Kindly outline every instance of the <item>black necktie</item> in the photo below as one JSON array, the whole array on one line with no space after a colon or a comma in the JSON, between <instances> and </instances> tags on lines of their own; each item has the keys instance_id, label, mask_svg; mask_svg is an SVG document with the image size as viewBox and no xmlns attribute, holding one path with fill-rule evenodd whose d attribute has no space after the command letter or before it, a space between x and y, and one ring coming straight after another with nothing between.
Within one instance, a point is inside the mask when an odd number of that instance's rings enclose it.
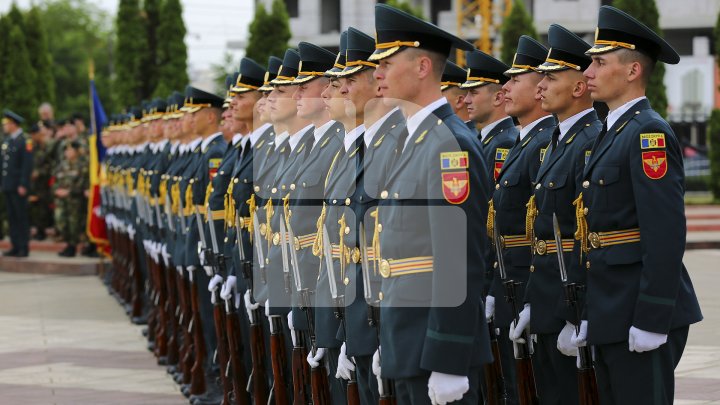
<instances>
[{"instance_id":1,"label":"black necktie","mask_svg":"<svg viewBox=\"0 0 720 405\"><path fill-rule=\"evenodd\" d=\"M559 125L558 125L553 132L552 136L552 140L553 150L555 150L556 149L559 142L560 134L561 133Z\"/></svg>"}]
</instances>

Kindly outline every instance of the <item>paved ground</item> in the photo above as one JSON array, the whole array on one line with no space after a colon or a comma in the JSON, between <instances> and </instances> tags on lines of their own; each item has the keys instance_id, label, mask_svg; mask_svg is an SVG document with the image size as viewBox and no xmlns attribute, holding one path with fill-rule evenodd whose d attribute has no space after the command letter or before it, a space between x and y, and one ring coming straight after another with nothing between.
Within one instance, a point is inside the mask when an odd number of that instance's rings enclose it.
<instances>
[{"instance_id":1,"label":"paved ground","mask_svg":"<svg viewBox=\"0 0 720 405\"><path fill-rule=\"evenodd\" d=\"M6 273L0 272L0 405L61 405L119 404L166 405L187 403L171 380L146 349L140 328L130 324L124 313L96 276L70 277ZM677 372L676 404L686 405L720 403L720 297L717 293L720 250L699 250L688 252L685 259L701 301L706 321L691 328L688 346Z\"/></svg>"}]
</instances>

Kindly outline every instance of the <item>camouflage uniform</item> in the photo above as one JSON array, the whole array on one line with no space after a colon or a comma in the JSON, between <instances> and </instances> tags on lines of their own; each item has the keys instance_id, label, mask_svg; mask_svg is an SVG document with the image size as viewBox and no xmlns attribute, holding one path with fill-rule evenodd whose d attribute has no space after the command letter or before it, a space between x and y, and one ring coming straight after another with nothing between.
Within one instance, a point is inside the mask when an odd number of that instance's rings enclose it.
<instances>
[{"instance_id":1,"label":"camouflage uniform","mask_svg":"<svg viewBox=\"0 0 720 405\"><path fill-rule=\"evenodd\" d=\"M56 213L56 217L59 233L68 244L75 245L79 242L81 234L84 232L85 214L82 210L83 199L85 199L84 192L89 187L88 166L86 160L79 156L72 161L68 160L63 160L60 164L53 187L53 192L59 188L64 188L70 190L70 194L64 198L55 197Z\"/></svg>"},{"instance_id":2,"label":"camouflage uniform","mask_svg":"<svg viewBox=\"0 0 720 405\"><path fill-rule=\"evenodd\" d=\"M54 156L52 155L53 147L52 142L48 141L41 145L36 145L33 155L33 167L32 180L30 190L30 211L31 225L36 227L38 235L44 235L44 230L52 225L53 221L53 217L51 207L53 201L53 197L50 191L50 184L53 168L55 164Z\"/></svg>"}]
</instances>

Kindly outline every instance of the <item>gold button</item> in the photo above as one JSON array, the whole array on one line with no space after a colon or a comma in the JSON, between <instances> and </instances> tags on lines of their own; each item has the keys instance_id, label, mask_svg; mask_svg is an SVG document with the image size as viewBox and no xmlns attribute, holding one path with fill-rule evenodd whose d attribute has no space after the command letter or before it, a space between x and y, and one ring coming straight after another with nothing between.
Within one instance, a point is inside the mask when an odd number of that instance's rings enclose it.
<instances>
[{"instance_id":1,"label":"gold button","mask_svg":"<svg viewBox=\"0 0 720 405\"><path fill-rule=\"evenodd\" d=\"M189 182L191 184L193 184L195 180L196 179L190 179Z\"/></svg>"},{"instance_id":2,"label":"gold button","mask_svg":"<svg viewBox=\"0 0 720 405\"><path fill-rule=\"evenodd\" d=\"M534 266L535 265L531 265L529 269L531 273L533 273L535 269Z\"/></svg>"},{"instance_id":3,"label":"gold button","mask_svg":"<svg viewBox=\"0 0 720 405\"><path fill-rule=\"evenodd\" d=\"M379 292L378 297L381 302L384 298L384 296L383 292Z\"/></svg>"},{"instance_id":4,"label":"gold button","mask_svg":"<svg viewBox=\"0 0 720 405\"><path fill-rule=\"evenodd\" d=\"M298 237L295 237L293 243L294 241L294 247L296 251L299 251L300 249L300 242Z\"/></svg>"},{"instance_id":5,"label":"gold button","mask_svg":"<svg viewBox=\"0 0 720 405\"><path fill-rule=\"evenodd\" d=\"M306 182L303 182L302 185L304 187L306 187Z\"/></svg>"},{"instance_id":6,"label":"gold button","mask_svg":"<svg viewBox=\"0 0 720 405\"><path fill-rule=\"evenodd\" d=\"M283 184L281 187L282 190L285 190L286 188L285 184L284 186Z\"/></svg>"},{"instance_id":7,"label":"gold button","mask_svg":"<svg viewBox=\"0 0 720 405\"><path fill-rule=\"evenodd\" d=\"M548 186L550 187L548 188L552 188L554 187L554 183L553 182L549 182Z\"/></svg>"},{"instance_id":8,"label":"gold button","mask_svg":"<svg viewBox=\"0 0 720 405\"><path fill-rule=\"evenodd\" d=\"M587 215L589 211L589 210L586 206L583 211L584 215Z\"/></svg>"},{"instance_id":9,"label":"gold button","mask_svg":"<svg viewBox=\"0 0 720 405\"><path fill-rule=\"evenodd\" d=\"M227 243L229 239L227 238L229 237L225 237L224 240L225 243Z\"/></svg>"},{"instance_id":10,"label":"gold button","mask_svg":"<svg viewBox=\"0 0 720 405\"><path fill-rule=\"evenodd\" d=\"M389 194L387 190L383 190L380 195L382 199L386 199L388 197L388 193Z\"/></svg>"},{"instance_id":11,"label":"gold button","mask_svg":"<svg viewBox=\"0 0 720 405\"><path fill-rule=\"evenodd\" d=\"M541 183L539 183L536 185L536 189L539 190L541 187L542 186Z\"/></svg>"},{"instance_id":12,"label":"gold button","mask_svg":"<svg viewBox=\"0 0 720 405\"><path fill-rule=\"evenodd\" d=\"M390 269L390 265L388 261L388 260L383 259L380 263L380 270L379 268L380 273L383 278L387 278L391 275Z\"/></svg>"},{"instance_id":13,"label":"gold button","mask_svg":"<svg viewBox=\"0 0 720 405\"><path fill-rule=\"evenodd\" d=\"M290 190L295 190L296 188L295 184L291 184L290 186Z\"/></svg>"},{"instance_id":14,"label":"gold button","mask_svg":"<svg viewBox=\"0 0 720 405\"><path fill-rule=\"evenodd\" d=\"M224 171L220 171L219 175L220 173L220 175L224 175Z\"/></svg>"},{"instance_id":15,"label":"gold button","mask_svg":"<svg viewBox=\"0 0 720 405\"><path fill-rule=\"evenodd\" d=\"M350 227L348 226L346 226L344 230L345 235L349 235L350 233Z\"/></svg>"},{"instance_id":16,"label":"gold button","mask_svg":"<svg viewBox=\"0 0 720 405\"><path fill-rule=\"evenodd\" d=\"M334 198L332 201L332 204L336 204L337 202L336 198L335 200Z\"/></svg>"},{"instance_id":17,"label":"gold button","mask_svg":"<svg viewBox=\"0 0 720 405\"><path fill-rule=\"evenodd\" d=\"M591 183L587 180L585 180L582 184L583 188L587 189L588 187L589 189L590 184Z\"/></svg>"},{"instance_id":18,"label":"gold button","mask_svg":"<svg viewBox=\"0 0 720 405\"><path fill-rule=\"evenodd\" d=\"M350 198L346 198L345 203L346 206L349 206L351 202Z\"/></svg>"},{"instance_id":19,"label":"gold button","mask_svg":"<svg viewBox=\"0 0 720 405\"><path fill-rule=\"evenodd\" d=\"M260 187L259 186L255 186L254 189L254 190L256 193L260 191Z\"/></svg>"},{"instance_id":20,"label":"gold button","mask_svg":"<svg viewBox=\"0 0 720 405\"><path fill-rule=\"evenodd\" d=\"M345 277L343 281L344 285L348 286L350 281L348 277Z\"/></svg>"},{"instance_id":21,"label":"gold button","mask_svg":"<svg viewBox=\"0 0 720 405\"><path fill-rule=\"evenodd\" d=\"M600 179L599 182L600 185L604 185L604 179Z\"/></svg>"},{"instance_id":22,"label":"gold button","mask_svg":"<svg viewBox=\"0 0 720 405\"><path fill-rule=\"evenodd\" d=\"M234 184L237 184L239 181L238 177L237 179L236 177L233 181Z\"/></svg>"},{"instance_id":23,"label":"gold button","mask_svg":"<svg viewBox=\"0 0 720 405\"><path fill-rule=\"evenodd\" d=\"M273 187L271 190L271 191L274 195L277 191L277 188Z\"/></svg>"},{"instance_id":24,"label":"gold button","mask_svg":"<svg viewBox=\"0 0 720 405\"><path fill-rule=\"evenodd\" d=\"M587 261L586 264L586 268L589 270L591 266L590 261Z\"/></svg>"},{"instance_id":25,"label":"gold button","mask_svg":"<svg viewBox=\"0 0 720 405\"><path fill-rule=\"evenodd\" d=\"M398 199L399 197L399 193L395 192L397 193L393 193L395 194L393 195L395 199Z\"/></svg>"},{"instance_id":26,"label":"gold button","mask_svg":"<svg viewBox=\"0 0 720 405\"><path fill-rule=\"evenodd\" d=\"M280 241L281 238L279 233L277 232L273 234L272 241L275 246L279 245Z\"/></svg>"},{"instance_id":27,"label":"gold button","mask_svg":"<svg viewBox=\"0 0 720 405\"><path fill-rule=\"evenodd\" d=\"M500 184L496 184L495 189L498 190L500 189Z\"/></svg>"},{"instance_id":28,"label":"gold button","mask_svg":"<svg viewBox=\"0 0 720 405\"><path fill-rule=\"evenodd\" d=\"M248 179L246 178L247 179L243 179L243 181L246 185L248 183Z\"/></svg>"},{"instance_id":29,"label":"gold button","mask_svg":"<svg viewBox=\"0 0 720 405\"><path fill-rule=\"evenodd\" d=\"M506 186L508 185L508 181L506 179L503 184Z\"/></svg>"},{"instance_id":30,"label":"gold button","mask_svg":"<svg viewBox=\"0 0 720 405\"><path fill-rule=\"evenodd\" d=\"M262 236L266 236L267 232L267 225L265 223L261 223L263 224L260 224L260 232Z\"/></svg>"}]
</instances>

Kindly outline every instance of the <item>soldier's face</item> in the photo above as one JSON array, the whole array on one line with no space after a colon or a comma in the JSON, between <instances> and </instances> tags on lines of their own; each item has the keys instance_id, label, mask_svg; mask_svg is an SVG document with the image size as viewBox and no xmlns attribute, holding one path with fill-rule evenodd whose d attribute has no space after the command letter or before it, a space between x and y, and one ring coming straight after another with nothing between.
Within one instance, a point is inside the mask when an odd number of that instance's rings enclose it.
<instances>
[{"instance_id":1,"label":"soldier's face","mask_svg":"<svg viewBox=\"0 0 720 405\"><path fill-rule=\"evenodd\" d=\"M297 90L293 96L296 102L297 112L298 116L305 119L313 119L325 113L325 105L322 98L322 93L327 86L328 80L324 78L317 78L299 85Z\"/></svg>"},{"instance_id":2,"label":"soldier's face","mask_svg":"<svg viewBox=\"0 0 720 405\"><path fill-rule=\"evenodd\" d=\"M296 85L290 85L286 86L276 86L270 94L268 98L268 105L270 112L270 117L273 122L280 123L286 122L297 115L297 107L295 101L292 97L297 87Z\"/></svg>"},{"instance_id":3,"label":"soldier's face","mask_svg":"<svg viewBox=\"0 0 720 405\"><path fill-rule=\"evenodd\" d=\"M523 117L534 109L540 98L539 91L537 84L542 79L542 75L534 72L524 73L525 74L513 75L511 78L503 87L505 94L505 110L506 114L516 117Z\"/></svg>"},{"instance_id":4,"label":"soldier's face","mask_svg":"<svg viewBox=\"0 0 720 405\"><path fill-rule=\"evenodd\" d=\"M267 109L267 101L268 93L265 91L255 104L256 117L261 121L259 122L265 123L270 122L270 118Z\"/></svg>"},{"instance_id":5,"label":"soldier's face","mask_svg":"<svg viewBox=\"0 0 720 405\"><path fill-rule=\"evenodd\" d=\"M483 86L470 89L465 97L464 102L468 112L469 119L477 123L486 123L489 119L493 110L493 105L496 97L502 97L504 101L504 95L502 92L492 91L492 86L485 85Z\"/></svg>"},{"instance_id":6,"label":"soldier's face","mask_svg":"<svg viewBox=\"0 0 720 405\"><path fill-rule=\"evenodd\" d=\"M401 100L412 100L412 94L415 93L417 84L417 59L409 52L401 51L393 55L380 61L376 69L374 74L380 93L388 105L397 106Z\"/></svg>"},{"instance_id":7,"label":"soldier's face","mask_svg":"<svg viewBox=\"0 0 720 405\"><path fill-rule=\"evenodd\" d=\"M627 70L628 66L622 63L619 59L617 52L611 52L594 56L592 56L592 64L585 70L584 75L587 79L587 86L593 100L604 102L610 102L616 99L623 94L628 85L627 78L628 74Z\"/></svg>"},{"instance_id":8,"label":"soldier's face","mask_svg":"<svg viewBox=\"0 0 720 405\"><path fill-rule=\"evenodd\" d=\"M66 147L64 151L64 155L67 160L75 160L75 157L76 159L78 155L78 151L75 148L71 147Z\"/></svg>"},{"instance_id":9,"label":"soldier's face","mask_svg":"<svg viewBox=\"0 0 720 405\"><path fill-rule=\"evenodd\" d=\"M195 114L185 113L182 118L181 124L182 132L185 136L186 135L190 134L193 129L194 121L193 117L194 115Z\"/></svg>"},{"instance_id":10,"label":"soldier's face","mask_svg":"<svg viewBox=\"0 0 720 405\"><path fill-rule=\"evenodd\" d=\"M12 121L8 119L3 119L2 122L3 132L8 135L11 134L17 130L17 125Z\"/></svg>"},{"instance_id":11,"label":"soldier's face","mask_svg":"<svg viewBox=\"0 0 720 405\"><path fill-rule=\"evenodd\" d=\"M231 113L233 118L240 121L249 122L253 117L253 109L257 96L257 92L245 92L236 94L233 100L232 109Z\"/></svg>"},{"instance_id":12,"label":"soldier's face","mask_svg":"<svg viewBox=\"0 0 720 405\"><path fill-rule=\"evenodd\" d=\"M376 97L377 91L377 85L371 70L365 70L348 77L341 81L342 85L341 92L347 101L345 105L347 117L352 117L358 114L363 114L365 110L368 101Z\"/></svg>"},{"instance_id":13,"label":"soldier's face","mask_svg":"<svg viewBox=\"0 0 720 405\"><path fill-rule=\"evenodd\" d=\"M547 112L554 113L562 113L572 106L573 98L573 91L576 84L573 73L579 73L574 71L567 70L558 72L546 73L544 77L538 84L538 88L540 92L541 108Z\"/></svg>"},{"instance_id":14,"label":"soldier's face","mask_svg":"<svg viewBox=\"0 0 720 405\"><path fill-rule=\"evenodd\" d=\"M322 94L323 101L329 114L331 119L336 120L342 120L346 118L345 111L345 100L340 92L342 85L340 79L332 78L329 84Z\"/></svg>"}]
</instances>

